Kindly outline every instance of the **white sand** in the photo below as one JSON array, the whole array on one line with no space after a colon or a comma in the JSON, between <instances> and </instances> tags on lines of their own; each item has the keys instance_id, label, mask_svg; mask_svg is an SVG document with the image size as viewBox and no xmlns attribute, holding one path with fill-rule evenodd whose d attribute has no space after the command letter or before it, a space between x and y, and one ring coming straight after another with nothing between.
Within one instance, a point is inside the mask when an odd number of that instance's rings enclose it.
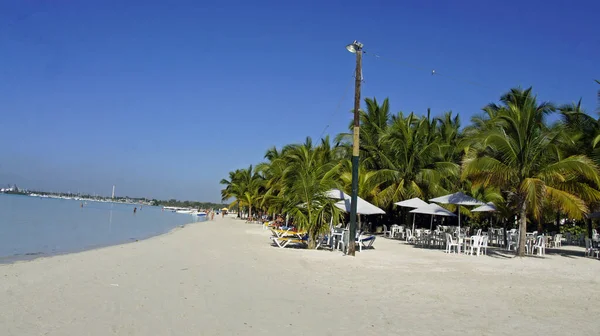
<instances>
[{"instance_id":1,"label":"white sand","mask_svg":"<svg viewBox=\"0 0 600 336\"><path fill-rule=\"evenodd\" d=\"M535 258L470 257L445 254L439 251L417 249L393 240L378 238L374 250L364 251L355 258L341 256L338 252L279 249L270 246L268 234L257 225L231 219L215 218L214 222L193 224L169 234L136 243L0 266L0 335L331 335L353 334L364 335L599 335L598 314L600 307L600 261L582 257L584 249L578 248L579 256L551 255L543 259Z\"/></svg>"}]
</instances>

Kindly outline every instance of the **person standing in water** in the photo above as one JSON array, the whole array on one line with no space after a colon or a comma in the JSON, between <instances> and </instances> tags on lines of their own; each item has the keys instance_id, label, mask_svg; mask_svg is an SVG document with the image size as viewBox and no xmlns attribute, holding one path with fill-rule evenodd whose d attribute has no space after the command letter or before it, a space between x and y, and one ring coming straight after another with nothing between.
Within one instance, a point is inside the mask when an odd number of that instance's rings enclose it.
<instances>
[{"instance_id":1,"label":"person standing in water","mask_svg":"<svg viewBox=\"0 0 600 336\"><path fill-rule=\"evenodd\" d=\"M133 213L135 214L137 211L137 207L134 207Z\"/></svg>"}]
</instances>

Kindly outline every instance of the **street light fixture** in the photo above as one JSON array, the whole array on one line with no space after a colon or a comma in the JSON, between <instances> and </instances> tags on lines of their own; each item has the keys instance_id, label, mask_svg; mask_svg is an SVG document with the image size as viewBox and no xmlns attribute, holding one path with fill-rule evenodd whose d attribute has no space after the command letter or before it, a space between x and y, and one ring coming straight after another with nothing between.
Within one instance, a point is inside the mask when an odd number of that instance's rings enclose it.
<instances>
[{"instance_id":1,"label":"street light fixture","mask_svg":"<svg viewBox=\"0 0 600 336\"><path fill-rule=\"evenodd\" d=\"M347 252L348 255L355 256L355 245L354 241L356 237L357 208L358 186L359 154L360 144L359 145L360 122L360 115L359 115L361 88L362 76L362 52L363 44L355 40L354 42L346 46L346 49L350 52L356 54L355 85L354 114L353 146L352 157L351 209L350 216L350 223L348 251Z\"/></svg>"},{"instance_id":2,"label":"street light fixture","mask_svg":"<svg viewBox=\"0 0 600 336\"><path fill-rule=\"evenodd\" d=\"M360 52L362 50L363 44L355 40L354 42L346 46L346 48L349 52L354 53Z\"/></svg>"}]
</instances>

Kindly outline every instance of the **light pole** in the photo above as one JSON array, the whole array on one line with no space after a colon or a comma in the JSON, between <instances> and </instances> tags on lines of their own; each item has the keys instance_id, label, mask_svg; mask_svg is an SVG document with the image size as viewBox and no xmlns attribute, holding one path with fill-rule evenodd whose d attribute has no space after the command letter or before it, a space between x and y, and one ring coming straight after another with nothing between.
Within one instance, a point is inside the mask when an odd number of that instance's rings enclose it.
<instances>
[{"instance_id":1,"label":"light pole","mask_svg":"<svg viewBox=\"0 0 600 336\"><path fill-rule=\"evenodd\" d=\"M355 40L354 42L346 46L346 49L352 53L356 54L355 85L354 112L353 146L352 157L352 168L351 201L350 223L348 251L348 255L355 256L355 245L357 214L358 181L359 159L359 152L360 146L359 142L360 120L359 110L360 106L361 85L362 79L362 52L363 44Z\"/></svg>"}]
</instances>

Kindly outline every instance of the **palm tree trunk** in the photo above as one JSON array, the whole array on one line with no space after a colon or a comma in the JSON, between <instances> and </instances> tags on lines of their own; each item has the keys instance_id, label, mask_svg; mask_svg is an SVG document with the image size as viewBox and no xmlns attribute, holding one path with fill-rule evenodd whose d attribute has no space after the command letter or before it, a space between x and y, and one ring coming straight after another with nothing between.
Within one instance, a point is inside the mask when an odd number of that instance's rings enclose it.
<instances>
[{"instance_id":1,"label":"palm tree trunk","mask_svg":"<svg viewBox=\"0 0 600 336\"><path fill-rule=\"evenodd\" d=\"M316 247L317 235L315 231L314 230L310 230L309 232L308 245L308 249L315 249Z\"/></svg>"},{"instance_id":2,"label":"palm tree trunk","mask_svg":"<svg viewBox=\"0 0 600 336\"><path fill-rule=\"evenodd\" d=\"M252 217L252 206L250 202L249 204L249 208L248 219L246 220L251 221Z\"/></svg>"},{"instance_id":3,"label":"palm tree trunk","mask_svg":"<svg viewBox=\"0 0 600 336\"><path fill-rule=\"evenodd\" d=\"M526 232L527 216L526 209L527 211L527 205L525 200L523 200L523 204L521 206L520 212L519 235L519 243L516 253L517 256L522 257L525 255Z\"/></svg>"}]
</instances>

